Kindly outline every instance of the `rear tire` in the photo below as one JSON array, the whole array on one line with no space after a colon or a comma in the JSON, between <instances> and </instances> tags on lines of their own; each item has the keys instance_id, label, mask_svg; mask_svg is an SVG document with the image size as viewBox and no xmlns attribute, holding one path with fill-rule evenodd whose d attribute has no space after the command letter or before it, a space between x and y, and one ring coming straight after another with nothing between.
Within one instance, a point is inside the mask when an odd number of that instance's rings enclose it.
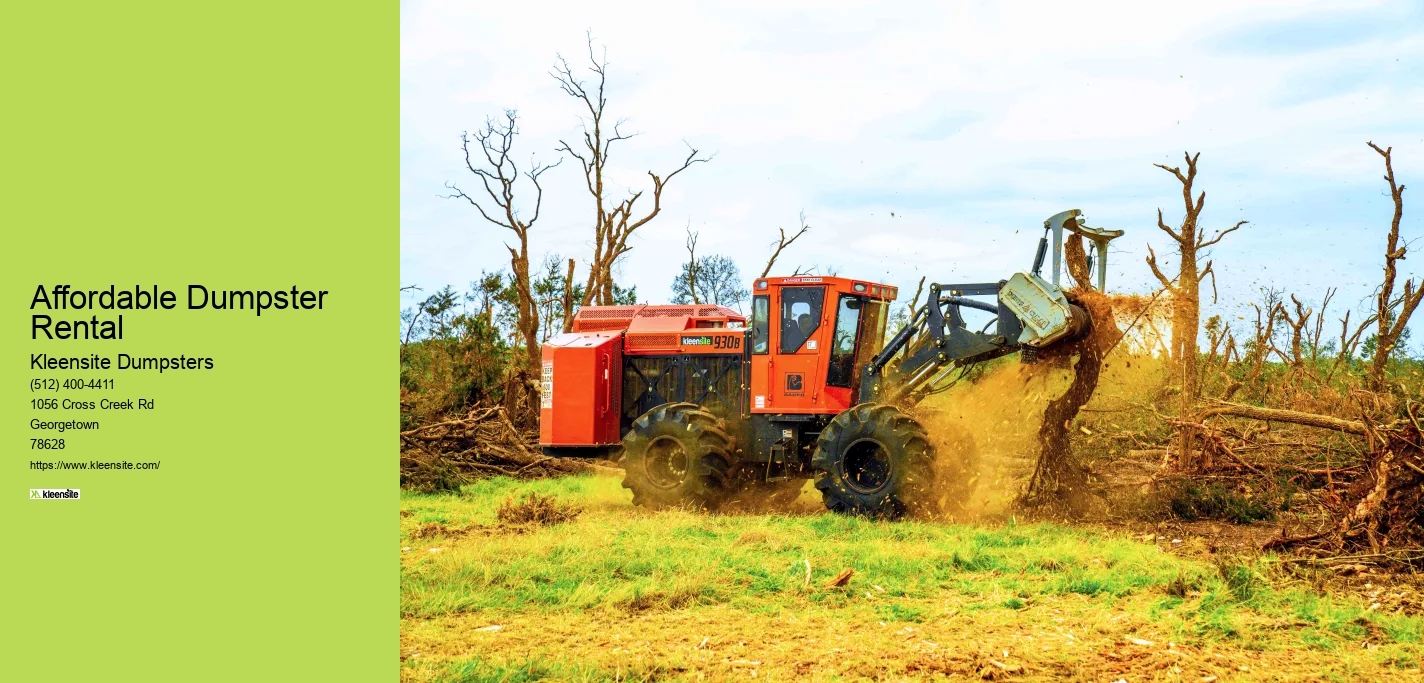
<instances>
[{"instance_id":1,"label":"rear tire","mask_svg":"<svg viewBox=\"0 0 1424 683\"><path fill-rule=\"evenodd\" d=\"M671 403L655 407L635 420L623 441L624 487L633 491L633 504L650 508L682 506L715 509L725 500L732 487L729 477L732 461L730 453L732 442L717 418L697 405L689 403Z\"/></svg>"},{"instance_id":2,"label":"rear tire","mask_svg":"<svg viewBox=\"0 0 1424 683\"><path fill-rule=\"evenodd\" d=\"M815 474L815 485L822 493L826 507L834 512L895 519L930 502L933 489L935 451L922 425L892 405L866 403L851 408L836 416L821 433L812 463Z\"/></svg>"}]
</instances>

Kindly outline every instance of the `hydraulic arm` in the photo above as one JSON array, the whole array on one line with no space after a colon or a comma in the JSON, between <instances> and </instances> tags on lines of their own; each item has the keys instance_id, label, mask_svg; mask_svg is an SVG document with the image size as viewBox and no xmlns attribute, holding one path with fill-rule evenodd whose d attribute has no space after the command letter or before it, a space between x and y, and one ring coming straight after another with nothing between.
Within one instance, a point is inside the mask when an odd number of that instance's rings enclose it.
<instances>
[{"instance_id":1,"label":"hydraulic arm","mask_svg":"<svg viewBox=\"0 0 1424 683\"><path fill-rule=\"evenodd\" d=\"M1082 308L1068 302L1059 285L1064 230L1091 240L1096 248L1089 261L1090 272L1096 260L1098 290L1105 289L1108 242L1123 233L1086 227L1080 211L1074 209L1057 214L1045 221L1045 235L1038 246L1032 269L996 283L931 284L926 304L913 312L908 322L863 369L859 401L895 402L905 398L917 399L948 387L956 370L965 371L970 365L1022 350L1026 361L1032 361L1039 348L1077 339L1089 332L1090 318ZM978 332L968 329L962 311L965 307L995 314ZM1052 234L1053 268L1051 283L1040 276ZM992 303L972 297L993 297Z\"/></svg>"},{"instance_id":2,"label":"hydraulic arm","mask_svg":"<svg viewBox=\"0 0 1424 683\"><path fill-rule=\"evenodd\" d=\"M913 313L910 320L865 367L859 400L893 402L906 397L932 393L955 369L1008 354L1020 349L1017 339L1024 329L1019 318L1001 302L991 303L971 298L975 296L993 296L997 299L1005 282L948 285L930 284L928 302ZM969 330L961 312L962 306L995 314L995 318L979 331Z\"/></svg>"}]
</instances>

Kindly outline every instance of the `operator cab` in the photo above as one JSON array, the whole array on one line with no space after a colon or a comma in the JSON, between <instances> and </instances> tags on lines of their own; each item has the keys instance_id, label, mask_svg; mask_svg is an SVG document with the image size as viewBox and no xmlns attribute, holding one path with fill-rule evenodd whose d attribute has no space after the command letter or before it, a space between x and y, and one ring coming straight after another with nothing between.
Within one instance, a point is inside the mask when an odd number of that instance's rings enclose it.
<instances>
[{"instance_id":1,"label":"operator cab","mask_svg":"<svg viewBox=\"0 0 1424 683\"><path fill-rule=\"evenodd\" d=\"M893 286L827 275L760 278L754 284L750 338L752 413L835 414L851 406L859 392L861 370L883 346L889 306L899 292Z\"/></svg>"}]
</instances>

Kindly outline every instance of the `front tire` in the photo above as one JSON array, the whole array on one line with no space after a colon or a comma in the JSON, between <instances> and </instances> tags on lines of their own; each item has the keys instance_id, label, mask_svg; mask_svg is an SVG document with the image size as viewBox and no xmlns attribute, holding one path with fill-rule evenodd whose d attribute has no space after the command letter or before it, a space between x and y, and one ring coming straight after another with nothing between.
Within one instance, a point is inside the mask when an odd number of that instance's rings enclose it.
<instances>
[{"instance_id":1,"label":"front tire","mask_svg":"<svg viewBox=\"0 0 1424 683\"><path fill-rule=\"evenodd\" d=\"M686 403L671 403L655 407L635 420L623 441L625 478L622 485L633 492L633 504L650 508L685 506L714 509L725 500L731 489L731 439L722 428L720 420L696 404Z\"/></svg>"},{"instance_id":2,"label":"front tire","mask_svg":"<svg viewBox=\"0 0 1424 683\"><path fill-rule=\"evenodd\" d=\"M866 403L851 408L836 416L821 433L812 463L815 474L815 486L821 491L827 508L839 513L888 518L898 518L930 501L933 488L935 451L922 425L892 405Z\"/></svg>"}]
</instances>

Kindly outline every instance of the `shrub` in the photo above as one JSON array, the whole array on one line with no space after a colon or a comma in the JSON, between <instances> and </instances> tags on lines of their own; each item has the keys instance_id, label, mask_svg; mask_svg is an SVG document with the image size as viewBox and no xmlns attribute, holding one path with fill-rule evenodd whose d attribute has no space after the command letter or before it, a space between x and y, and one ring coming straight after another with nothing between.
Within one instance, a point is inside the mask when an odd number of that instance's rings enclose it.
<instances>
[{"instance_id":1,"label":"shrub","mask_svg":"<svg viewBox=\"0 0 1424 683\"><path fill-rule=\"evenodd\" d=\"M497 517L500 522L510 524L552 525L572 520L583 511L577 506L558 502L553 496L546 496L531 491L518 503L512 498L506 498L497 510Z\"/></svg>"},{"instance_id":2,"label":"shrub","mask_svg":"<svg viewBox=\"0 0 1424 683\"><path fill-rule=\"evenodd\" d=\"M1266 500L1266 496L1237 493L1219 483L1203 484L1198 482L1187 481L1178 484L1169 490L1168 506L1171 516L1190 521L1208 519L1217 519L1239 524L1247 524L1257 521L1275 519L1275 510L1279 508L1279 501Z\"/></svg>"}]
</instances>

